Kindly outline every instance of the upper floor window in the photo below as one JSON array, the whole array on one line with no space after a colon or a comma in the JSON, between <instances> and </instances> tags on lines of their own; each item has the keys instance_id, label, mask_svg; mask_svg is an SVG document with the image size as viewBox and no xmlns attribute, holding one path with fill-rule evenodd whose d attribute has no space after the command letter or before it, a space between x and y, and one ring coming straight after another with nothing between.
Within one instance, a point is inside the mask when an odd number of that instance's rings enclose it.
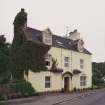
<instances>
[{"instance_id":1,"label":"upper floor window","mask_svg":"<svg viewBox=\"0 0 105 105\"><path fill-rule=\"evenodd\" d=\"M82 59L80 59L80 68L83 69L84 67L84 60Z\"/></svg>"},{"instance_id":2,"label":"upper floor window","mask_svg":"<svg viewBox=\"0 0 105 105\"><path fill-rule=\"evenodd\" d=\"M46 66L50 66L51 60L51 55L50 54L46 54L45 56L45 60Z\"/></svg>"},{"instance_id":3,"label":"upper floor window","mask_svg":"<svg viewBox=\"0 0 105 105\"><path fill-rule=\"evenodd\" d=\"M45 79L45 88L50 88L51 86L51 80L50 76L46 76Z\"/></svg>"},{"instance_id":4,"label":"upper floor window","mask_svg":"<svg viewBox=\"0 0 105 105\"><path fill-rule=\"evenodd\" d=\"M64 65L65 67L69 67L69 57L65 57L64 60Z\"/></svg>"},{"instance_id":5,"label":"upper floor window","mask_svg":"<svg viewBox=\"0 0 105 105\"><path fill-rule=\"evenodd\" d=\"M80 86L86 86L86 76L80 76Z\"/></svg>"}]
</instances>

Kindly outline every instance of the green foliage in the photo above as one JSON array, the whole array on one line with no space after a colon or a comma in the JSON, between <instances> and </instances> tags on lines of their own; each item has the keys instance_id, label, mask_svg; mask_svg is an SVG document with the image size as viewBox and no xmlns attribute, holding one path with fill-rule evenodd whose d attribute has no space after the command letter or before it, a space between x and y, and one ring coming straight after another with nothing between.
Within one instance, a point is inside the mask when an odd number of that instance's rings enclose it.
<instances>
[{"instance_id":1,"label":"green foliage","mask_svg":"<svg viewBox=\"0 0 105 105\"><path fill-rule=\"evenodd\" d=\"M2 94L0 94L0 100L4 100L4 98ZM1 103L0 105L2 105Z\"/></svg>"},{"instance_id":2,"label":"green foliage","mask_svg":"<svg viewBox=\"0 0 105 105\"><path fill-rule=\"evenodd\" d=\"M57 58L56 61L53 57L52 60L52 65L51 70L56 70L57 68L57 64L58 66L57 62Z\"/></svg>"},{"instance_id":3,"label":"green foliage","mask_svg":"<svg viewBox=\"0 0 105 105\"><path fill-rule=\"evenodd\" d=\"M35 71L34 72L43 70L47 70L45 63L44 55L48 52L49 48L49 46L40 44L36 44L35 42L27 41L25 35L26 34L24 28L26 27L27 17L27 12L26 14L22 8L21 12L19 12L15 18L14 23L14 36L12 46L8 43L7 44L6 39L2 34L0 37L0 83L6 83L6 81L8 82L12 76L13 81L22 80L24 80L24 75L25 73L28 78L28 74L29 70ZM7 76L4 76L5 75Z\"/></svg>"},{"instance_id":4,"label":"green foliage","mask_svg":"<svg viewBox=\"0 0 105 105\"><path fill-rule=\"evenodd\" d=\"M12 92L15 93L20 93L24 95L30 95L28 96L36 94L35 93L35 91L31 84L28 82L17 82L17 83L10 85L10 90L12 94Z\"/></svg>"},{"instance_id":5,"label":"green foliage","mask_svg":"<svg viewBox=\"0 0 105 105\"><path fill-rule=\"evenodd\" d=\"M16 54L12 54L12 58L11 56L13 64L11 65L14 65L13 70L13 77L17 77L15 79L17 78L18 79L20 78L21 80L21 76L22 78L24 74L22 73L25 73L28 78L28 71L30 70L34 71L34 72L43 70L47 70L44 59L44 57L45 53L49 50L45 50L48 48L42 47L39 45L37 45L31 42L24 42L24 43L17 52L14 53ZM14 71L15 69L15 73Z\"/></svg>"},{"instance_id":6,"label":"green foliage","mask_svg":"<svg viewBox=\"0 0 105 105\"><path fill-rule=\"evenodd\" d=\"M24 81L17 81L16 83L12 83L0 85L0 100L5 100L13 98L27 97L28 96L36 95L36 91L35 90L32 86L31 83Z\"/></svg>"},{"instance_id":7,"label":"green foliage","mask_svg":"<svg viewBox=\"0 0 105 105\"><path fill-rule=\"evenodd\" d=\"M26 26L25 27L27 20L27 14L22 8L21 12L18 13L15 18L14 23L14 37L12 45L11 54L11 63L12 67L11 67L13 78L14 79L19 80L24 79L24 72L28 78L28 74L29 70L31 70L35 72L38 71L42 70L46 70L47 69L45 64L44 57L47 52L48 52L49 48L49 47L45 45L37 44L35 42L27 41L26 38L26 34L25 30L24 30Z\"/></svg>"},{"instance_id":8,"label":"green foliage","mask_svg":"<svg viewBox=\"0 0 105 105\"><path fill-rule=\"evenodd\" d=\"M3 34L2 36L1 34L0 39L0 84L3 83L1 84L6 83L9 81L10 77L10 71L8 67L10 56L9 58L10 50L10 44L6 42L6 39Z\"/></svg>"},{"instance_id":9,"label":"green foliage","mask_svg":"<svg viewBox=\"0 0 105 105\"><path fill-rule=\"evenodd\" d=\"M105 63L99 63L93 62L92 66L93 78L93 85L101 87L105 87L105 79L104 81L105 75Z\"/></svg>"},{"instance_id":10,"label":"green foliage","mask_svg":"<svg viewBox=\"0 0 105 105\"><path fill-rule=\"evenodd\" d=\"M7 67L6 66L8 62L9 59L7 55L5 55L0 49L0 73L4 73L2 72L6 71Z\"/></svg>"},{"instance_id":11,"label":"green foliage","mask_svg":"<svg viewBox=\"0 0 105 105\"><path fill-rule=\"evenodd\" d=\"M9 55L10 51L11 44L7 43L6 40L5 36L4 35L0 35L0 51L6 55Z\"/></svg>"}]
</instances>

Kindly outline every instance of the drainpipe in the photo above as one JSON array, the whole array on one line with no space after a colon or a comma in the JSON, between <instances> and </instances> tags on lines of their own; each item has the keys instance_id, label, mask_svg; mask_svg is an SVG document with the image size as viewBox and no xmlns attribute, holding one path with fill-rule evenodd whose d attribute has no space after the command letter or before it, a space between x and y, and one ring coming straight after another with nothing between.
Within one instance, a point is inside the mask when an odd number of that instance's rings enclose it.
<instances>
[{"instance_id":1,"label":"drainpipe","mask_svg":"<svg viewBox=\"0 0 105 105\"><path fill-rule=\"evenodd\" d=\"M71 71L73 74L72 68L72 49L71 52ZM73 83L72 85L72 79L73 75L71 77L71 90L73 90L73 85L72 87Z\"/></svg>"},{"instance_id":2,"label":"drainpipe","mask_svg":"<svg viewBox=\"0 0 105 105\"><path fill-rule=\"evenodd\" d=\"M63 85L63 76L61 79L61 89L64 88ZM62 47L61 49L61 70L62 68Z\"/></svg>"},{"instance_id":3,"label":"drainpipe","mask_svg":"<svg viewBox=\"0 0 105 105\"><path fill-rule=\"evenodd\" d=\"M62 47L61 49L61 70L62 68Z\"/></svg>"}]
</instances>

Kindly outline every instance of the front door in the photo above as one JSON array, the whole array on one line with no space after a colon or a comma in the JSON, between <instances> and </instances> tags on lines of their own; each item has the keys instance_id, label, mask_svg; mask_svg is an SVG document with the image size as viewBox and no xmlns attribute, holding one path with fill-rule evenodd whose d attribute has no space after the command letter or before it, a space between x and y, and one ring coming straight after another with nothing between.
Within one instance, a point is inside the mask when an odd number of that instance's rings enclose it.
<instances>
[{"instance_id":1,"label":"front door","mask_svg":"<svg viewBox=\"0 0 105 105\"><path fill-rule=\"evenodd\" d=\"M65 92L69 92L69 77L64 77L64 90Z\"/></svg>"}]
</instances>

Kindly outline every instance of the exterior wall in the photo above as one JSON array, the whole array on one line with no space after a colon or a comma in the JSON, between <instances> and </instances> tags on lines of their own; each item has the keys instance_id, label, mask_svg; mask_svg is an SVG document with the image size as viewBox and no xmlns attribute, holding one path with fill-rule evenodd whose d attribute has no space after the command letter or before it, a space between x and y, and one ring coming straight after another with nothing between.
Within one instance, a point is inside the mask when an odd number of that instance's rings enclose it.
<instances>
[{"instance_id":1,"label":"exterior wall","mask_svg":"<svg viewBox=\"0 0 105 105\"><path fill-rule=\"evenodd\" d=\"M48 53L51 54L54 59L57 59L58 65L58 67L63 69L64 71L62 72L70 71L71 73L71 51L66 49L54 47L52 47ZM69 57L70 58L69 61L69 67L64 67L64 59L65 57Z\"/></svg>"},{"instance_id":2,"label":"exterior wall","mask_svg":"<svg viewBox=\"0 0 105 105\"><path fill-rule=\"evenodd\" d=\"M73 90L76 87L78 89L91 87L92 85L92 69L91 65L92 67L91 60L91 55L86 54L73 51L67 50L67 49L52 47L49 51L48 53L51 54L52 57L56 59L57 59L58 67L63 69L63 71L62 75L61 73L53 73L49 71L43 71L34 73L30 71L29 73L29 77L28 81L30 81L35 89L36 89L37 92L54 91L58 91L62 89L63 87L64 89L64 77L69 77L69 90ZM62 78L63 73L65 73L65 72L69 71L69 72L73 73L74 68L75 69L81 70L81 73L76 75L73 75L72 79L71 81L71 77L70 75L66 75ZM80 84L80 76L82 75L86 75L87 79L86 80L86 85L85 87L81 87ZM51 87L49 88L45 88L45 76L51 76ZM64 67L64 57L69 57L69 67ZM83 59L84 61L84 67L82 70L80 67L80 59Z\"/></svg>"},{"instance_id":3,"label":"exterior wall","mask_svg":"<svg viewBox=\"0 0 105 105\"><path fill-rule=\"evenodd\" d=\"M92 55L77 52L68 50L67 49L52 47L49 52L50 55L51 53L52 57L56 58L54 59L57 59L58 63L58 67L63 69L63 73L66 73L64 72L68 71L72 73L73 73L73 70L76 69L81 71L81 73L77 75L74 75L71 82L71 78L70 81L70 90L71 90L75 87L80 89L83 88L87 88L92 86L92 66L91 61L92 63L91 56ZM86 81L86 85L85 87L81 87L80 84L80 76L82 75L85 74L87 78ZM69 67L64 67L64 57L68 57L70 58L69 63ZM82 70L80 67L80 59L83 59L84 61L84 67ZM64 79L62 82L62 89L64 86Z\"/></svg>"},{"instance_id":4,"label":"exterior wall","mask_svg":"<svg viewBox=\"0 0 105 105\"><path fill-rule=\"evenodd\" d=\"M45 71L37 72L35 73L30 71L29 74L28 81L30 82L37 92L41 92L52 91L60 91L62 86L62 82L61 84L62 80L61 73L53 73L49 71ZM46 76L50 76L51 78L51 87L49 88L45 88L45 78Z\"/></svg>"},{"instance_id":5,"label":"exterior wall","mask_svg":"<svg viewBox=\"0 0 105 105\"><path fill-rule=\"evenodd\" d=\"M78 75L75 75L73 79L73 87L76 87L81 89L82 88L87 88L92 86L92 68L91 55L80 53L72 51L72 70L77 69L81 71L82 72ZM82 75L85 75L87 77L86 82L86 86L85 87L81 87L80 84L79 80L80 82L80 76ZM83 59L84 61L84 67L82 70L80 67L80 59Z\"/></svg>"},{"instance_id":6,"label":"exterior wall","mask_svg":"<svg viewBox=\"0 0 105 105\"><path fill-rule=\"evenodd\" d=\"M48 53L51 54L54 59L57 59L58 67L58 68L62 68L63 69L63 73L68 72L66 71L72 72L71 65L71 51L66 49L54 47L52 47ZM69 67L64 67L64 59L65 57L69 57ZM69 82L69 89L71 92L72 88L72 84L71 77L68 75L70 81ZM61 82L62 82L62 87L60 88L64 88L64 77ZM66 76L67 76L67 75L66 74Z\"/></svg>"},{"instance_id":7,"label":"exterior wall","mask_svg":"<svg viewBox=\"0 0 105 105\"><path fill-rule=\"evenodd\" d=\"M77 89L81 89L80 84L80 76L78 75L74 75L72 79L72 91L75 87Z\"/></svg>"}]
</instances>

